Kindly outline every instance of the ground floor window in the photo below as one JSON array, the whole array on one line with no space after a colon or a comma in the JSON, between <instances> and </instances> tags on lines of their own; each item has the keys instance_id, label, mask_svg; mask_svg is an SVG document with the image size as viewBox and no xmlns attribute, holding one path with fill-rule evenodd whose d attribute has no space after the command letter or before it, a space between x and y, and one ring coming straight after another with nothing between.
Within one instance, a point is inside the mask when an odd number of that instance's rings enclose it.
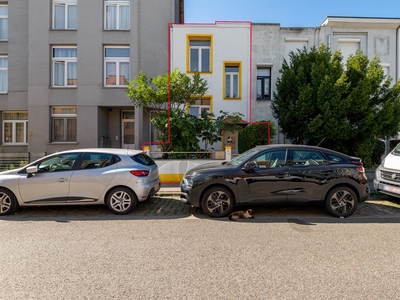
<instances>
[{"instance_id":1,"label":"ground floor window","mask_svg":"<svg viewBox=\"0 0 400 300\"><path fill-rule=\"evenodd\" d=\"M189 110L189 114L200 118L202 115L202 113L206 113L204 112L210 113L210 104L211 100L209 99L197 99L194 104L190 105Z\"/></svg>"},{"instance_id":2,"label":"ground floor window","mask_svg":"<svg viewBox=\"0 0 400 300\"><path fill-rule=\"evenodd\" d=\"M51 114L52 122L52 142L77 142L77 111L76 107L52 107L52 116Z\"/></svg>"},{"instance_id":3,"label":"ground floor window","mask_svg":"<svg viewBox=\"0 0 400 300\"><path fill-rule=\"evenodd\" d=\"M28 112L3 112L3 144L27 144L28 140Z\"/></svg>"}]
</instances>

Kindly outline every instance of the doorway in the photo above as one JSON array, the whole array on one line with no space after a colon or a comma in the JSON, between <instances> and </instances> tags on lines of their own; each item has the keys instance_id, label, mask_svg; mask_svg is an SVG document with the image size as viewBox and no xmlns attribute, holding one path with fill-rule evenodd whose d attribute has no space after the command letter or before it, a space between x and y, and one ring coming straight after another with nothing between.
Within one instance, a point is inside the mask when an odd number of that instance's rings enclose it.
<instances>
[{"instance_id":1,"label":"doorway","mask_svg":"<svg viewBox=\"0 0 400 300\"><path fill-rule=\"evenodd\" d=\"M134 114L134 110L125 110L123 111L122 112L122 120L121 125L122 123L122 147L125 148L135 149L135 135L134 137L135 129Z\"/></svg>"}]
</instances>

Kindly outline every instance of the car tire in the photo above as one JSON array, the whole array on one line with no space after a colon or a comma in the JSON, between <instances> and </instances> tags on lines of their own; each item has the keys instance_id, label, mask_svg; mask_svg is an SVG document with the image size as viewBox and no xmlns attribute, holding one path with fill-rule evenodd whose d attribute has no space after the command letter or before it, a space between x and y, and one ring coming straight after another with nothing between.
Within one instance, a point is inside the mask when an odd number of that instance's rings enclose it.
<instances>
[{"instance_id":1,"label":"car tire","mask_svg":"<svg viewBox=\"0 0 400 300\"><path fill-rule=\"evenodd\" d=\"M227 216L233 211L234 205L234 198L232 192L228 189L224 187L220 186L216 186L211 188L206 191L202 199L202 208L205 213L209 216L214 218L218 218Z\"/></svg>"},{"instance_id":2,"label":"car tire","mask_svg":"<svg viewBox=\"0 0 400 300\"><path fill-rule=\"evenodd\" d=\"M0 216L2 215L6 215L14 213L19 207L17 200L13 193L6 189L0 188Z\"/></svg>"},{"instance_id":3,"label":"car tire","mask_svg":"<svg viewBox=\"0 0 400 300\"><path fill-rule=\"evenodd\" d=\"M122 187L117 187L119 188L115 188L108 193L106 200L106 204L109 210L115 214L121 215L130 213L136 206L138 201L136 196L130 189Z\"/></svg>"},{"instance_id":4,"label":"car tire","mask_svg":"<svg viewBox=\"0 0 400 300\"><path fill-rule=\"evenodd\" d=\"M325 202L325 208L327 212L333 216L338 217L347 217L351 215L356 211L358 203L358 198L355 193L351 188L346 187L338 187L332 190L327 196Z\"/></svg>"}]
</instances>

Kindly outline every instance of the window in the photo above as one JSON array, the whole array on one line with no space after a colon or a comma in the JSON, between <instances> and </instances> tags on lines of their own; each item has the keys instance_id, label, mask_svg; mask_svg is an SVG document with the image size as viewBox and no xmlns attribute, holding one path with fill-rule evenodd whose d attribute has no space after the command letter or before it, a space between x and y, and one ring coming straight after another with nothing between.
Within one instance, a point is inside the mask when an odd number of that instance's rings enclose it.
<instances>
[{"instance_id":1,"label":"window","mask_svg":"<svg viewBox=\"0 0 400 300\"><path fill-rule=\"evenodd\" d=\"M324 158L321 153L317 151L307 150L293 150L293 165L296 166L307 166L320 165L325 163L326 162Z\"/></svg>"},{"instance_id":2,"label":"window","mask_svg":"<svg viewBox=\"0 0 400 300\"><path fill-rule=\"evenodd\" d=\"M225 90L224 98L227 99L237 99L241 98L240 91L240 73L241 69L240 64L225 64L225 73L224 92Z\"/></svg>"},{"instance_id":3,"label":"window","mask_svg":"<svg viewBox=\"0 0 400 300\"><path fill-rule=\"evenodd\" d=\"M53 47L52 52L53 78L52 87L61 87L70 86L77 87L77 47Z\"/></svg>"},{"instance_id":4,"label":"window","mask_svg":"<svg viewBox=\"0 0 400 300\"><path fill-rule=\"evenodd\" d=\"M7 93L8 91L8 57L4 56L0 56L0 93Z\"/></svg>"},{"instance_id":5,"label":"window","mask_svg":"<svg viewBox=\"0 0 400 300\"><path fill-rule=\"evenodd\" d=\"M189 110L189 114L200 118L203 115L201 114L206 112L209 113L210 111L210 104L211 100L209 99L197 99L194 104L190 105Z\"/></svg>"},{"instance_id":6,"label":"window","mask_svg":"<svg viewBox=\"0 0 400 300\"><path fill-rule=\"evenodd\" d=\"M114 155L112 154L108 154L90 153L86 153L83 160L80 168L83 169L89 169L106 167L117 162L118 161Z\"/></svg>"},{"instance_id":7,"label":"window","mask_svg":"<svg viewBox=\"0 0 400 300\"><path fill-rule=\"evenodd\" d=\"M27 135L28 129L28 112L3 112L3 144L27 144L28 139Z\"/></svg>"},{"instance_id":8,"label":"window","mask_svg":"<svg viewBox=\"0 0 400 300\"><path fill-rule=\"evenodd\" d=\"M258 68L257 71L257 99L271 99L271 91L270 93L271 87L271 69L269 68Z\"/></svg>"},{"instance_id":9,"label":"window","mask_svg":"<svg viewBox=\"0 0 400 300\"><path fill-rule=\"evenodd\" d=\"M284 167L286 164L286 154L287 154L286 150L275 150L273 151L267 152L260 155L253 159L253 160L256 164L258 168L271 168Z\"/></svg>"},{"instance_id":10,"label":"window","mask_svg":"<svg viewBox=\"0 0 400 300\"><path fill-rule=\"evenodd\" d=\"M130 58L130 49L127 47L105 47L105 86L125 86L125 81L129 80Z\"/></svg>"},{"instance_id":11,"label":"window","mask_svg":"<svg viewBox=\"0 0 400 300\"><path fill-rule=\"evenodd\" d=\"M53 29L77 29L77 0L53 0Z\"/></svg>"},{"instance_id":12,"label":"window","mask_svg":"<svg viewBox=\"0 0 400 300\"><path fill-rule=\"evenodd\" d=\"M74 165L78 158L80 154L78 153L68 153L66 154L59 154L46 159L40 162L38 166L38 172L40 173L47 172L64 171L68 171L72 170Z\"/></svg>"},{"instance_id":13,"label":"window","mask_svg":"<svg viewBox=\"0 0 400 300\"><path fill-rule=\"evenodd\" d=\"M52 107L52 142L76 142L77 130L76 126L77 122L77 111L76 107Z\"/></svg>"},{"instance_id":14,"label":"window","mask_svg":"<svg viewBox=\"0 0 400 300\"><path fill-rule=\"evenodd\" d=\"M0 40L8 40L8 5L0 5Z\"/></svg>"},{"instance_id":15,"label":"window","mask_svg":"<svg viewBox=\"0 0 400 300\"><path fill-rule=\"evenodd\" d=\"M189 72L211 72L211 36L205 37L189 37Z\"/></svg>"},{"instance_id":16,"label":"window","mask_svg":"<svg viewBox=\"0 0 400 300\"><path fill-rule=\"evenodd\" d=\"M130 9L129 0L105 0L105 24L104 28L108 30L130 30Z\"/></svg>"}]
</instances>

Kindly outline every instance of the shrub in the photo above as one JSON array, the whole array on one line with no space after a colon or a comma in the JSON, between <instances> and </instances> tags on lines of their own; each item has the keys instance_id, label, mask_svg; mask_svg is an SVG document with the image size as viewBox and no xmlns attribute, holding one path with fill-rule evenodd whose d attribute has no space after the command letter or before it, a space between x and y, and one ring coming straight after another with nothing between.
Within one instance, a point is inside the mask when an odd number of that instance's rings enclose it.
<instances>
[{"instance_id":1,"label":"shrub","mask_svg":"<svg viewBox=\"0 0 400 300\"><path fill-rule=\"evenodd\" d=\"M238 137L238 148L239 154L258 145L264 145L268 144L268 124L258 124L256 123L254 124L247 125L244 129L239 132ZM270 121L258 121L261 122L270 122L270 140L274 140L273 139L276 133L276 128L274 123Z\"/></svg>"}]
</instances>

